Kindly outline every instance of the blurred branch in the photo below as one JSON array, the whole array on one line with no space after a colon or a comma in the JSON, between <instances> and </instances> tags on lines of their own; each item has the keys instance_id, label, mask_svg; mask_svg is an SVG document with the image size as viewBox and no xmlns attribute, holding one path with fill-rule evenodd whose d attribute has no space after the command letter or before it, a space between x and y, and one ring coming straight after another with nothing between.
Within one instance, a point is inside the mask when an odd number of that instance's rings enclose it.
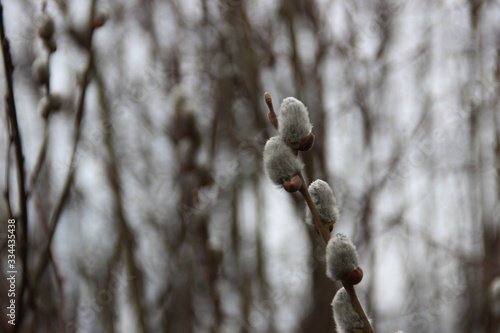
<instances>
[{"instance_id":1,"label":"blurred branch","mask_svg":"<svg viewBox=\"0 0 500 333\"><path fill-rule=\"evenodd\" d=\"M307 184L301 172L298 175L301 181L301 186L299 190L307 204L312 214L314 220L316 229L324 243L327 244L331 237L331 233L321 221L319 214L309 192ZM354 308L363 322L363 332L370 333L375 333L360 303L356 293L354 287L351 283L343 282L342 283L349 295ZM265 95L265 100L269 109L268 118L272 125L277 129L278 127L278 121L275 113L270 94L266 92Z\"/></svg>"},{"instance_id":2,"label":"blurred branch","mask_svg":"<svg viewBox=\"0 0 500 333\"><path fill-rule=\"evenodd\" d=\"M120 241L118 245L124 252L125 258L125 262L127 269L135 278L132 284L131 289L132 296L137 318L139 322L140 332L147 332L144 316L143 308L141 304L140 289L140 272L134 255L135 243L133 234L126 217L123 200L120 176L115 149L113 142L112 129L108 128L105 132L105 137L104 139L109 159L108 166L108 176L111 188L115 196L115 210L117 220L119 224ZM102 109L102 117L104 122L108 124L112 124L112 118L111 111L107 102L105 94L105 89L101 75L101 73L94 62L91 67L98 89L98 99Z\"/></svg>"},{"instance_id":3,"label":"blurred branch","mask_svg":"<svg viewBox=\"0 0 500 333\"><path fill-rule=\"evenodd\" d=\"M52 215L50 224L52 227L45 249L42 253L38 268L35 274L35 281L38 281L42 274L47 263L51 244L60 216L64 207L69 197L69 191L71 187L75 169L76 167L76 153L81 131L81 123L83 116L84 104L89 78L89 73L93 59L92 51L89 51L89 57L87 67L84 72L82 81L80 87L80 93L75 120L75 136L69 170L68 174L64 183L63 189Z\"/></svg>"},{"instance_id":4,"label":"blurred branch","mask_svg":"<svg viewBox=\"0 0 500 333\"><path fill-rule=\"evenodd\" d=\"M0 2L0 40L2 44L2 50L4 62L4 69L7 89L6 96L8 118L10 122L11 139L14 143L16 156L16 162L17 170L20 214L19 218L23 237L19 237L19 228L16 229L16 237L21 240L21 257L23 268L22 276L19 287L18 299L17 324L14 329L14 333L18 331L23 318L24 312L23 304L22 300L25 292L25 288L28 283L28 271L28 217L27 200L25 180L24 157L18 123L13 84L13 74L14 68L10 52L10 43L6 37L3 16L3 7ZM10 217L13 218L9 200L9 209Z\"/></svg>"},{"instance_id":5,"label":"blurred branch","mask_svg":"<svg viewBox=\"0 0 500 333\"><path fill-rule=\"evenodd\" d=\"M44 122L44 128L43 141L30 179L28 190L28 196L31 196L33 190L35 186L39 175L46 158L48 145L49 129L49 122L50 112L47 114L43 114ZM51 96L50 78L44 83L45 87L45 97L50 100ZM47 68L47 72L50 73L50 62L52 51L48 49ZM45 110L41 111L45 113Z\"/></svg>"},{"instance_id":6,"label":"blurred branch","mask_svg":"<svg viewBox=\"0 0 500 333\"><path fill-rule=\"evenodd\" d=\"M11 160L10 156L10 152L13 141L12 142L12 137L10 133L10 129L8 126L8 131L9 137L6 152L6 157L5 178L5 189L3 194L6 204L7 208L8 216L12 217L13 216L11 204L10 199L10 160ZM7 242L4 244L7 245Z\"/></svg>"},{"instance_id":7,"label":"blurred branch","mask_svg":"<svg viewBox=\"0 0 500 333\"><path fill-rule=\"evenodd\" d=\"M35 186L39 175L46 158L47 153L48 141L48 133L49 135L48 126L48 119L45 119L44 130L44 136L41 148L32 173L29 184L27 196L31 196Z\"/></svg>"},{"instance_id":8,"label":"blurred branch","mask_svg":"<svg viewBox=\"0 0 500 333\"><path fill-rule=\"evenodd\" d=\"M301 186L299 190L311 211L313 217L315 222L315 227L322 239L325 245L327 244L331 236L330 232L322 223L316 208L309 193L307 184L301 172L299 176L301 180Z\"/></svg>"},{"instance_id":9,"label":"blurred branch","mask_svg":"<svg viewBox=\"0 0 500 333\"><path fill-rule=\"evenodd\" d=\"M64 183L61 194L52 214L50 221L51 229L45 246L40 257L39 263L34 274L34 281L40 281L51 255L51 244L62 212L70 196L69 193L72 183L76 164L76 154L81 132L81 124L83 117L86 94L89 81L89 75L94 59L93 53L91 45L91 40L94 32L94 28L92 25L92 18L94 14L96 0L92 1L89 23L88 25L89 33L89 38L86 47L88 58L86 67L83 73L80 85L80 94L77 106L74 126L75 130L74 135L75 135L68 174ZM30 304L33 300L32 297L28 304Z\"/></svg>"},{"instance_id":10,"label":"blurred branch","mask_svg":"<svg viewBox=\"0 0 500 333\"><path fill-rule=\"evenodd\" d=\"M281 1L281 13L287 27L288 31L288 37L290 41L291 49L290 61L293 68L294 80L295 91L298 98L302 100L304 96L302 96L302 89L304 85L304 76L301 63L297 45L298 41L294 18L295 16L294 11L298 9L295 8L296 3L289 1Z\"/></svg>"},{"instance_id":11,"label":"blurred branch","mask_svg":"<svg viewBox=\"0 0 500 333\"><path fill-rule=\"evenodd\" d=\"M28 196L31 196L45 161L47 154L48 143L49 133L49 123L50 111L49 114L43 114L44 122L44 128L43 139L41 147L32 173L30 179L28 190ZM45 97L49 99L51 98L50 93L50 80L49 78L45 84L46 88ZM49 53L47 63L49 64L50 62L51 53Z\"/></svg>"}]
</instances>

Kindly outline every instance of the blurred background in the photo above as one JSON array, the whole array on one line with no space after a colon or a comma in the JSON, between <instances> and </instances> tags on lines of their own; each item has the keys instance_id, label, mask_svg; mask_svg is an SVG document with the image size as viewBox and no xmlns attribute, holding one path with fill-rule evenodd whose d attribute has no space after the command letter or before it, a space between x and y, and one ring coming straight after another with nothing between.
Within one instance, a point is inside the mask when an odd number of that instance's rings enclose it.
<instances>
[{"instance_id":1,"label":"blurred background","mask_svg":"<svg viewBox=\"0 0 500 333\"><path fill-rule=\"evenodd\" d=\"M294 95L308 106L316 140L312 150L302 155L307 180L327 180L333 189L342 215L333 232L345 232L358 248L364 278L356 290L377 332L500 332L500 1L449 1L205 0L126 0L46 1L2 1L5 28L15 68L13 79L24 166L20 177L16 143L11 141L11 117L5 111L0 118L0 187L4 195L0 205L1 313L7 307L7 220L13 216L17 222L17 326L8 325L6 315L0 316L0 332L335 332L330 303L340 285L325 278L324 246L315 231L304 224L304 200L273 186L262 168L262 151L267 138L276 134L267 120L264 92L270 92L276 109L283 98ZM55 34L44 41L37 31L50 15L54 22ZM6 94L5 69L1 68L0 92ZM7 103L1 98L0 108L7 110Z\"/></svg>"}]
</instances>

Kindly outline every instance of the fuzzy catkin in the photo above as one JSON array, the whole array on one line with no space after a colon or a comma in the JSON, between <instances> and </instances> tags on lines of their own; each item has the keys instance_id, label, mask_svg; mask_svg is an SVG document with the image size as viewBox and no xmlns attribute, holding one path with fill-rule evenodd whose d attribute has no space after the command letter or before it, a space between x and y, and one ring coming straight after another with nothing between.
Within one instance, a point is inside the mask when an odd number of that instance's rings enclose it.
<instances>
[{"instance_id":1,"label":"fuzzy catkin","mask_svg":"<svg viewBox=\"0 0 500 333\"><path fill-rule=\"evenodd\" d=\"M332 190L328 183L322 180L318 179L311 183L309 187L309 192L311 196L312 200L315 205L322 223L327 227L331 226L337 222L339 218L339 212L335 198ZM308 224L315 225L315 222L309 209L306 209L306 221Z\"/></svg>"},{"instance_id":2,"label":"fuzzy catkin","mask_svg":"<svg viewBox=\"0 0 500 333\"><path fill-rule=\"evenodd\" d=\"M356 311L353 306L349 295L345 289L341 287L337 292L332 302L334 320L336 324L338 333L352 333L355 329L359 330L363 329L364 325L360 317Z\"/></svg>"},{"instance_id":3,"label":"fuzzy catkin","mask_svg":"<svg viewBox=\"0 0 500 333\"><path fill-rule=\"evenodd\" d=\"M347 236L341 233L338 233L329 240L326 250L326 273L328 277L334 280L339 281L343 280L352 270L358 268L358 257L356 249L352 242L351 242Z\"/></svg>"},{"instance_id":4,"label":"fuzzy catkin","mask_svg":"<svg viewBox=\"0 0 500 333\"><path fill-rule=\"evenodd\" d=\"M303 140L311 133L312 127L307 109L302 102L295 98L291 97L287 97L282 101L278 117L278 121L279 125L278 129L279 133L292 148L297 149L301 142Z\"/></svg>"},{"instance_id":5,"label":"fuzzy catkin","mask_svg":"<svg viewBox=\"0 0 500 333\"><path fill-rule=\"evenodd\" d=\"M276 184L280 185L289 180L303 169L303 165L293 151L284 141L280 136L276 136L269 139L266 143L263 155L265 169L266 169L270 179Z\"/></svg>"}]
</instances>

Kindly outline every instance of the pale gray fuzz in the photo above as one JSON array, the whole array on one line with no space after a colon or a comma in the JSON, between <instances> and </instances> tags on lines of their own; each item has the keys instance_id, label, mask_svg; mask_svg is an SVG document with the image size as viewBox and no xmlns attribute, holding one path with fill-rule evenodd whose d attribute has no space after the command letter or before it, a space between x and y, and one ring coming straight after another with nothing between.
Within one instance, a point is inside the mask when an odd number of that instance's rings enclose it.
<instances>
[{"instance_id":1,"label":"pale gray fuzz","mask_svg":"<svg viewBox=\"0 0 500 333\"><path fill-rule=\"evenodd\" d=\"M291 97L287 97L282 101L278 117L278 128L279 134L283 137L285 141L295 149L297 149L299 144L311 133L312 127L307 109L302 102L295 98Z\"/></svg>"},{"instance_id":2,"label":"pale gray fuzz","mask_svg":"<svg viewBox=\"0 0 500 333\"><path fill-rule=\"evenodd\" d=\"M318 179L311 183L309 187L309 192L311 196L312 200L315 205L322 223L327 227L336 223L339 219L339 212L335 198L332 190L328 183L322 180ZM306 221L308 224L315 225L315 223L311 213L309 209L306 209Z\"/></svg>"},{"instance_id":3,"label":"pale gray fuzz","mask_svg":"<svg viewBox=\"0 0 500 333\"><path fill-rule=\"evenodd\" d=\"M303 165L293 151L280 136L276 136L269 139L266 143L263 154L264 166L270 178L275 184L280 185L284 183L282 182L289 181L294 176L301 172Z\"/></svg>"},{"instance_id":4,"label":"pale gray fuzz","mask_svg":"<svg viewBox=\"0 0 500 333\"><path fill-rule=\"evenodd\" d=\"M341 287L337 292L332 302L334 320L336 324L337 328L337 332L342 333L352 333L356 329L361 330L364 326L364 325L360 317L356 311L353 306L349 295L345 289Z\"/></svg>"},{"instance_id":5,"label":"pale gray fuzz","mask_svg":"<svg viewBox=\"0 0 500 333\"><path fill-rule=\"evenodd\" d=\"M341 233L337 233L335 236L331 237L326 248L326 273L328 277L339 282L343 279L354 269L358 268L358 257L356 249L352 242L351 242L347 236Z\"/></svg>"}]
</instances>

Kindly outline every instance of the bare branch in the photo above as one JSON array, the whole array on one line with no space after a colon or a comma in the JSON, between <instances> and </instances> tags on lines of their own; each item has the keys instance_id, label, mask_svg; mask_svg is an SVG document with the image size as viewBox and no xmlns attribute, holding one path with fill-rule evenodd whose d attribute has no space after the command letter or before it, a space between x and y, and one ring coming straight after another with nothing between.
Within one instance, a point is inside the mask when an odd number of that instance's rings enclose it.
<instances>
[{"instance_id":1,"label":"bare branch","mask_svg":"<svg viewBox=\"0 0 500 333\"><path fill-rule=\"evenodd\" d=\"M21 258L23 267L22 277L20 283L18 297L18 310L17 319L19 324L15 326L14 333L18 330L23 317L23 304L22 300L24 295L26 285L28 285L27 273L28 263L28 215L25 179L24 157L17 117L17 113L14 94L13 83L13 74L14 68L10 52L10 44L6 37L3 16L3 7L0 3L0 40L2 44L2 49L7 90L6 95L8 117L10 124L11 139L15 146L19 200L20 214L19 218L22 234L19 238L19 229L16 229L16 237L20 240ZM10 209L10 217L12 218L12 212Z\"/></svg>"},{"instance_id":2,"label":"bare branch","mask_svg":"<svg viewBox=\"0 0 500 333\"><path fill-rule=\"evenodd\" d=\"M51 217L50 222L51 230L44 248L40 257L39 263L34 274L34 281L39 281L44 272L49 261L52 241L62 212L69 198L69 193L73 179L75 167L76 167L76 154L81 132L81 123L83 118L85 101L90 72L94 60L91 45L91 41L94 29L90 22L89 27L90 33L87 46L88 59L86 68L83 73L80 85L80 92L75 119L75 135L68 174L64 183L63 189ZM92 4L90 17L93 17L95 5L95 0L93 0ZM33 301L33 295L32 295L28 304Z\"/></svg>"}]
</instances>

